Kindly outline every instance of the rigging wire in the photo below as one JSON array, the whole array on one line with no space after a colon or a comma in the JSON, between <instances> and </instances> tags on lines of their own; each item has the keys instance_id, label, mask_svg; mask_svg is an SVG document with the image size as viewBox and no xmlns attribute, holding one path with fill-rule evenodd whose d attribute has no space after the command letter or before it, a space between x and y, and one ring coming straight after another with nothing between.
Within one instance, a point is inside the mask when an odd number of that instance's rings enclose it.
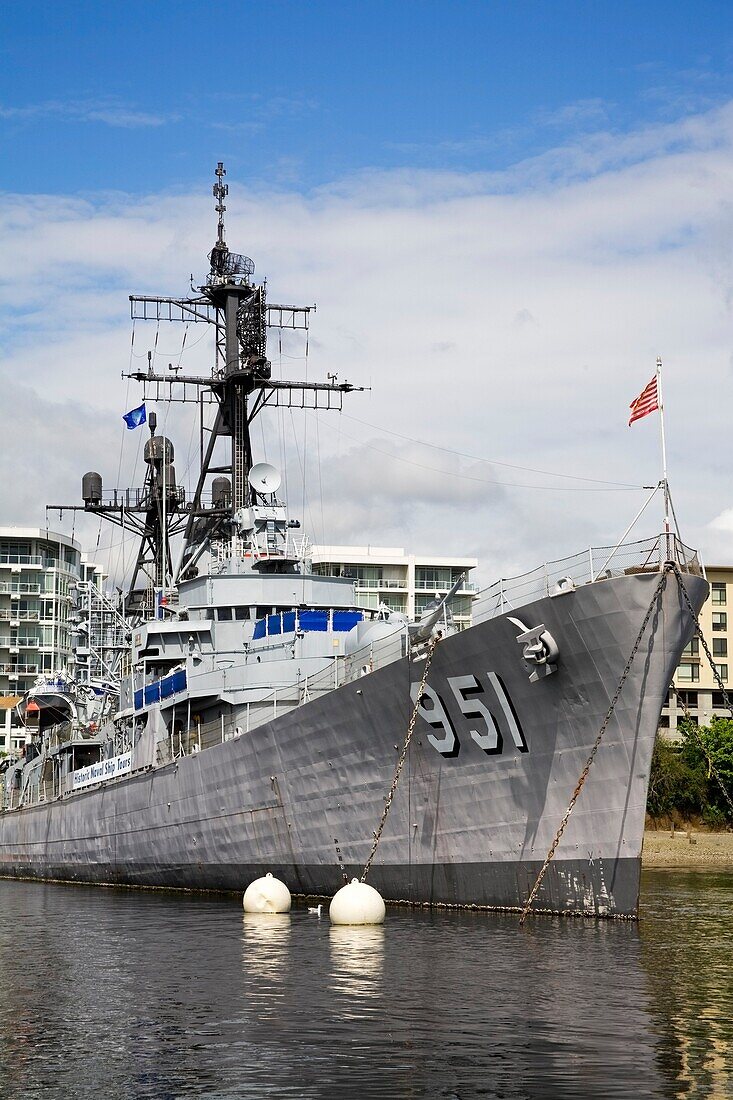
<instances>
[{"instance_id":1,"label":"rigging wire","mask_svg":"<svg viewBox=\"0 0 733 1100\"><path fill-rule=\"evenodd\" d=\"M482 478L454 471L445 470L412 460L383 449L350 435L339 428L340 434L363 447L372 450L389 458L435 474L447 476L467 481L503 486L509 488L520 488L551 491L580 492L617 492L640 491L648 488L648 486L607 483L589 486L563 486L541 485ZM460 452L450 452L459 456ZM553 475L568 477L573 475ZM306 410L306 417L311 414Z\"/></svg>"},{"instance_id":2,"label":"rigging wire","mask_svg":"<svg viewBox=\"0 0 733 1100\"><path fill-rule=\"evenodd\" d=\"M193 342L189 344L187 350L192 350L199 344L209 335L210 335L208 331L204 331L201 336ZM175 353L171 351L167 351L164 349L160 349L158 353L162 356L171 356ZM144 351L140 353L134 353L133 357L137 359L142 359L146 358L147 353ZM191 322L186 322L187 326L191 324Z\"/></svg>"},{"instance_id":3,"label":"rigging wire","mask_svg":"<svg viewBox=\"0 0 733 1100\"><path fill-rule=\"evenodd\" d=\"M320 424L317 416L316 419L316 458L317 464L316 466L319 486L320 506L321 536L321 541L324 546L326 542L325 531L323 487L320 441Z\"/></svg>"},{"instance_id":4,"label":"rigging wire","mask_svg":"<svg viewBox=\"0 0 733 1100\"><path fill-rule=\"evenodd\" d=\"M301 514L305 517L306 507L306 474L308 450L308 423L306 417L304 421L303 434L303 450L302 473L302 510ZM305 363L305 382L308 383L308 334L306 330ZM311 529L315 530L311 516ZM292 409L291 411L291 421L292 419Z\"/></svg>"},{"instance_id":5,"label":"rigging wire","mask_svg":"<svg viewBox=\"0 0 733 1100\"><path fill-rule=\"evenodd\" d=\"M281 461L281 467L283 478L285 500L288 501L289 497L288 484L288 469L285 424L285 414L283 406L277 405L277 420L279 435L279 446ZM283 355L282 346L282 328L278 328L278 352L279 360L278 364L279 380L283 381L283 376L282 359Z\"/></svg>"},{"instance_id":6,"label":"rigging wire","mask_svg":"<svg viewBox=\"0 0 733 1100\"><path fill-rule=\"evenodd\" d=\"M619 489L642 489L646 487L635 484L607 481L599 479L561 473L534 468L503 462L469 453L459 451L390 430L382 426L374 425L342 411L343 416L373 430L428 448L441 451L456 456L524 472L529 472L552 477L593 483Z\"/></svg>"},{"instance_id":7,"label":"rigging wire","mask_svg":"<svg viewBox=\"0 0 733 1100\"><path fill-rule=\"evenodd\" d=\"M261 411L258 418L260 425L261 434L262 440L262 450L264 461L266 462L268 461L267 454L267 446L265 433L264 426L264 417Z\"/></svg>"},{"instance_id":8,"label":"rigging wire","mask_svg":"<svg viewBox=\"0 0 733 1100\"><path fill-rule=\"evenodd\" d=\"M314 522L306 492L305 461L301 458L301 454L295 430L295 425L292 407L289 411L292 429L292 438L299 466L302 476L303 498L301 515L305 524L307 513L307 521L311 531L315 531L316 527Z\"/></svg>"}]
</instances>

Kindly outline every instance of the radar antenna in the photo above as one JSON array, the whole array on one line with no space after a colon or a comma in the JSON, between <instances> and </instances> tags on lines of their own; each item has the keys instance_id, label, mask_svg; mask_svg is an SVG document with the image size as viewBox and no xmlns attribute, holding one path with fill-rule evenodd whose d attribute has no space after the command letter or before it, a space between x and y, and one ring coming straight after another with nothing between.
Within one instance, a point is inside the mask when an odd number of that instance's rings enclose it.
<instances>
[{"instance_id":1,"label":"radar antenna","mask_svg":"<svg viewBox=\"0 0 733 1100\"><path fill-rule=\"evenodd\" d=\"M209 257L211 265L209 284L226 281L232 276L242 276L247 283L255 270L254 262L248 257L230 252L226 243L225 235L224 214L227 208L224 201L229 192L228 184L222 181L227 172L222 161L218 163L215 173L217 180L212 189L216 202L215 209L218 215L217 238Z\"/></svg>"}]
</instances>

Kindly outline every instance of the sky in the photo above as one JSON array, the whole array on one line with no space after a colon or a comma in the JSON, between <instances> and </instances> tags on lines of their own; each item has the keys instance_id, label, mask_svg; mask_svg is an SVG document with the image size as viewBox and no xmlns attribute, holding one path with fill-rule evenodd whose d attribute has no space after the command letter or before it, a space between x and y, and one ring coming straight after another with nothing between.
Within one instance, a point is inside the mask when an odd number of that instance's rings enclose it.
<instances>
[{"instance_id":1,"label":"sky","mask_svg":"<svg viewBox=\"0 0 733 1100\"><path fill-rule=\"evenodd\" d=\"M130 324L129 293L183 294L205 275L216 223L210 186L218 159L228 172L227 235L231 248L252 255L272 301L316 303L308 343L271 335L270 356L276 377L336 374L366 388L337 413L274 416L254 450L284 468L290 506L314 542L403 546L414 552L478 556L484 583L619 537L660 477L658 414L627 428L628 408L662 357L670 484L683 535L712 564L733 562L733 508L728 471L733 367L730 342L733 295L733 9L729 3L385 3L153 4L43 3L5 4L0 15L0 382L0 498L5 522L44 526L46 503L77 503L82 472L99 469L107 487L139 482L142 432L126 433L120 417L143 393L121 375L153 353L155 362L205 370L210 362L209 336L195 327ZM75 535L118 576L130 565L133 544L82 516L50 514L49 525ZM180 480L189 485L195 471L196 435L180 406L166 414ZM639 525L639 537L658 529L662 510L653 501Z\"/></svg>"}]
</instances>

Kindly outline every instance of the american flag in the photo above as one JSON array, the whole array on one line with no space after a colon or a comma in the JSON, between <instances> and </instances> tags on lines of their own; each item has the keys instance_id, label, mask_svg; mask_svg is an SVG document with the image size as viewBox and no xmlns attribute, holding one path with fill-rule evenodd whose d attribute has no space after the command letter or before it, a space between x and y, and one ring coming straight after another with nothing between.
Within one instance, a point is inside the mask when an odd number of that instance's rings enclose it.
<instances>
[{"instance_id":1,"label":"american flag","mask_svg":"<svg viewBox=\"0 0 733 1100\"><path fill-rule=\"evenodd\" d=\"M659 409L657 377L655 375L637 398L630 404L631 416L629 420L629 427L635 421L642 418L652 412Z\"/></svg>"}]
</instances>

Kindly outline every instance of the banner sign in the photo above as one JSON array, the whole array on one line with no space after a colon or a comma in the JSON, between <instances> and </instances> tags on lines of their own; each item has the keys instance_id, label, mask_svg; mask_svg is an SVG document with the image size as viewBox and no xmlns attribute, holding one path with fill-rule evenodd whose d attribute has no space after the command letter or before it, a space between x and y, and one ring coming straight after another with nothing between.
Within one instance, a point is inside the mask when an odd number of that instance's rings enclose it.
<instances>
[{"instance_id":1,"label":"banner sign","mask_svg":"<svg viewBox=\"0 0 733 1100\"><path fill-rule=\"evenodd\" d=\"M92 764L72 772L72 789L75 790L111 779L131 771L132 765L132 751L128 752L119 756Z\"/></svg>"}]
</instances>

